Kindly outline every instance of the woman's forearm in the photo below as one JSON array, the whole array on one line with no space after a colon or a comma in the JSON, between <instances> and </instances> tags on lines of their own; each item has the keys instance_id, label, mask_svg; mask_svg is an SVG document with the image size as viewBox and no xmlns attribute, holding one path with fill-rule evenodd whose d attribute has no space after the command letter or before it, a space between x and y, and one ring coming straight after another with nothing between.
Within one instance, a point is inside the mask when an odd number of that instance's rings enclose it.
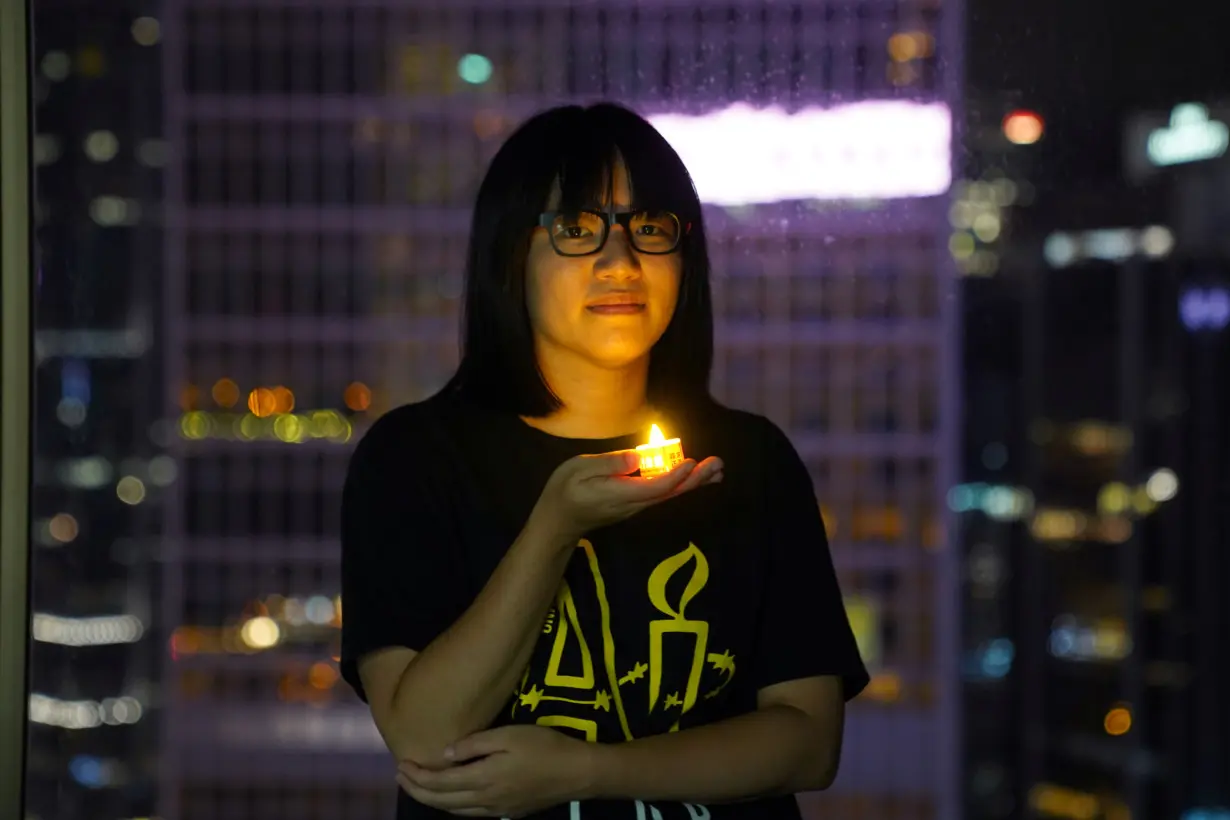
<instances>
[{"instance_id":1,"label":"woman's forearm","mask_svg":"<svg viewBox=\"0 0 1230 820\"><path fill-rule=\"evenodd\" d=\"M419 653L404 671L394 696L391 723L409 757L424 766L445 765L443 750L457 740L488 727L511 696L530 658L572 552L548 522L532 517L468 609L453 625Z\"/></svg>"},{"instance_id":2,"label":"woman's forearm","mask_svg":"<svg viewBox=\"0 0 1230 820\"><path fill-rule=\"evenodd\" d=\"M836 772L836 742L804 712L789 706L772 706L712 724L620 743L595 745L592 749L591 774L584 798L660 800L718 804L827 788Z\"/></svg>"}]
</instances>

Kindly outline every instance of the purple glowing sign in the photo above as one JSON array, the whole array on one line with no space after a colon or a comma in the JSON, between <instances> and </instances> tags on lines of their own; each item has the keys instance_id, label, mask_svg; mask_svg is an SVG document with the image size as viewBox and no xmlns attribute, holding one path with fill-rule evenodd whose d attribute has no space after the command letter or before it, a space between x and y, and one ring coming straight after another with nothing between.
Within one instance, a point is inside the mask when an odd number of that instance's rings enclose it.
<instances>
[{"instance_id":1,"label":"purple glowing sign","mask_svg":"<svg viewBox=\"0 0 1230 820\"><path fill-rule=\"evenodd\" d=\"M1224 287L1212 287L1210 288L1190 288L1181 294L1179 302L1180 317L1187 328L1192 331L1220 331L1230 325L1230 290Z\"/></svg>"},{"instance_id":2,"label":"purple glowing sign","mask_svg":"<svg viewBox=\"0 0 1230 820\"><path fill-rule=\"evenodd\" d=\"M678 152L694 178L701 200L715 205L734 206L796 200L885 199L937 196L945 193L952 183L952 117L944 104L901 101L869 101L827 108L808 108L793 113L777 107L757 109L742 103L700 117L671 114L651 116L650 120Z\"/></svg>"}]
</instances>

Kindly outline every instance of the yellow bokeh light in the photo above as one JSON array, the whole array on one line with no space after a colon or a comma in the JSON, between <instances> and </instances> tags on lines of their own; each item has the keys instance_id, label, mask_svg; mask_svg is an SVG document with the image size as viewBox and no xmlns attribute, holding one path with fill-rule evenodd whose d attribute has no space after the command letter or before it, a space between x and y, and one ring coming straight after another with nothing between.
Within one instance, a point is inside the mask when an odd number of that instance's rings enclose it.
<instances>
[{"instance_id":1,"label":"yellow bokeh light","mask_svg":"<svg viewBox=\"0 0 1230 820\"><path fill-rule=\"evenodd\" d=\"M117 496L124 504L135 505L139 504L145 499L146 493L146 489L144 483L138 478L134 476L125 476L117 483L116 492Z\"/></svg>"},{"instance_id":2,"label":"yellow bokeh light","mask_svg":"<svg viewBox=\"0 0 1230 820\"><path fill-rule=\"evenodd\" d=\"M354 427L349 418L336 409L313 410L300 413L280 413L275 411L275 393L272 389L258 388L249 395L249 413L239 414L197 411L186 413L180 417L180 430L183 437L190 440L218 439L243 441L278 440L290 444L298 444L311 439L327 439L330 443L341 444L350 440L354 432Z\"/></svg>"},{"instance_id":3,"label":"yellow bokeh light","mask_svg":"<svg viewBox=\"0 0 1230 820\"><path fill-rule=\"evenodd\" d=\"M244 644L254 649L265 649L275 646L280 638L280 630L276 622L265 616L258 616L245 622L240 631L240 637Z\"/></svg>"},{"instance_id":4,"label":"yellow bokeh light","mask_svg":"<svg viewBox=\"0 0 1230 820\"><path fill-rule=\"evenodd\" d=\"M267 388L261 387L251 391L248 398L248 407L251 413L260 418L270 417L276 412L277 400L273 391Z\"/></svg>"},{"instance_id":5,"label":"yellow bokeh light","mask_svg":"<svg viewBox=\"0 0 1230 820\"><path fill-rule=\"evenodd\" d=\"M284 386L279 386L272 389L275 405L275 412L281 414L289 413L293 411L295 403L293 392Z\"/></svg>"},{"instance_id":6,"label":"yellow bokeh light","mask_svg":"<svg viewBox=\"0 0 1230 820\"><path fill-rule=\"evenodd\" d=\"M336 669L333 665L323 662L317 662L312 665L309 670L308 675L309 682L312 687L323 690L331 687L338 681L338 673Z\"/></svg>"},{"instance_id":7,"label":"yellow bokeh light","mask_svg":"<svg viewBox=\"0 0 1230 820\"><path fill-rule=\"evenodd\" d=\"M1033 112L1025 111L1015 111L1006 116L1003 122L1003 133L1010 143L1021 145L1029 145L1038 142L1044 134L1044 126L1042 118Z\"/></svg>"},{"instance_id":8,"label":"yellow bokeh light","mask_svg":"<svg viewBox=\"0 0 1230 820\"><path fill-rule=\"evenodd\" d=\"M153 46L159 42L161 34L160 23L156 18L145 16L136 19L131 26L131 33L135 41L142 46Z\"/></svg>"},{"instance_id":9,"label":"yellow bokeh light","mask_svg":"<svg viewBox=\"0 0 1230 820\"><path fill-rule=\"evenodd\" d=\"M831 508L825 505L820 505L822 521L826 532L832 539L838 525L838 521Z\"/></svg>"},{"instance_id":10,"label":"yellow bokeh light","mask_svg":"<svg viewBox=\"0 0 1230 820\"><path fill-rule=\"evenodd\" d=\"M976 248L974 237L968 233L963 231L959 231L954 233L950 236L949 243L949 249L952 256L956 259L962 259L970 257L974 252Z\"/></svg>"},{"instance_id":11,"label":"yellow bokeh light","mask_svg":"<svg viewBox=\"0 0 1230 820\"><path fill-rule=\"evenodd\" d=\"M211 395L215 403L219 406L225 408L232 408L238 403L240 396L240 391L236 382L228 378L221 378L213 386L211 390Z\"/></svg>"},{"instance_id":12,"label":"yellow bokeh light","mask_svg":"<svg viewBox=\"0 0 1230 820\"><path fill-rule=\"evenodd\" d=\"M964 201L956 201L950 206L949 213L949 221L951 226L957 229L967 229L972 227L974 218L978 215L975 208L970 202Z\"/></svg>"},{"instance_id":13,"label":"yellow bokeh light","mask_svg":"<svg viewBox=\"0 0 1230 820\"><path fill-rule=\"evenodd\" d=\"M1112 482L1107 484L1100 490L1097 501L1099 512L1113 514L1121 513L1127 510L1131 502L1131 492L1127 485L1120 482Z\"/></svg>"},{"instance_id":14,"label":"yellow bokeh light","mask_svg":"<svg viewBox=\"0 0 1230 820\"><path fill-rule=\"evenodd\" d=\"M863 661L870 669L880 665L882 657L880 636L881 630L879 611L874 602L861 596L846 597L844 603L847 616Z\"/></svg>"},{"instance_id":15,"label":"yellow bokeh light","mask_svg":"<svg viewBox=\"0 0 1230 820\"><path fill-rule=\"evenodd\" d=\"M1099 814L1100 801L1095 795L1047 783L1039 783L1032 787L1029 796L1029 803L1041 815L1072 820L1094 820Z\"/></svg>"},{"instance_id":16,"label":"yellow bokeh light","mask_svg":"<svg viewBox=\"0 0 1230 820\"><path fill-rule=\"evenodd\" d=\"M869 699L884 702L895 702L901 699L902 693L902 682L900 677L896 672L878 672L873 675L863 695Z\"/></svg>"},{"instance_id":17,"label":"yellow bokeh light","mask_svg":"<svg viewBox=\"0 0 1230 820\"><path fill-rule=\"evenodd\" d=\"M202 637L199 629L191 627L179 627L173 634L171 640L172 650L178 654L194 654L202 649Z\"/></svg>"},{"instance_id":18,"label":"yellow bokeh light","mask_svg":"<svg viewBox=\"0 0 1230 820\"><path fill-rule=\"evenodd\" d=\"M1036 539L1046 541L1074 540L1084 535L1088 526L1088 518L1081 512L1072 510L1044 508L1037 510L1030 524L1031 532Z\"/></svg>"},{"instance_id":19,"label":"yellow bokeh light","mask_svg":"<svg viewBox=\"0 0 1230 820\"><path fill-rule=\"evenodd\" d=\"M182 437L192 440L198 440L206 438L212 431L212 418L206 413L199 411L193 411L185 414L181 419L180 425Z\"/></svg>"},{"instance_id":20,"label":"yellow bokeh light","mask_svg":"<svg viewBox=\"0 0 1230 820\"><path fill-rule=\"evenodd\" d=\"M334 442L343 443L349 440L353 429L350 421L334 410L319 410L312 413L309 420L310 424L310 435L317 438L326 438Z\"/></svg>"},{"instance_id":21,"label":"yellow bokeh light","mask_svg":"<svg viewBox=\"0 0 1230 820\"><path fill-rule=\"evenodd\" d=\"M345 404L350 410L358 412L366 411L370 408L372 397L370 388L366 385L360 382L354 382L347 387L344 393L344 400Z\"/></svg>"},{"instance_id":22,"label":"yellow bokeh light","mask_svg":"<svg viewBox=\"0 0 1230 820\"><path fill-rule=\"evenodd\" d=\"M1123 706L1118 706L1109 710L1104 719L1104 728L1107 734L1114 736L1121 736L1125 734L1130 730L1132 723L1132 717L1129 709Z\"/></svg>"},{"instance_id":23,"label":"yellow bokeh light","mask_svg":"<svg viewBox=\"0 0 1230 820\"><path fill-rule=\"evenodd\" d=\"M278 416L274 422L274 434L280 440L287 443L296 443L302 441L305 436L305 426L299 416L288 414Z\"/></svg>"},{"instance_id":24,"label":"yellow bokeh light","mask_svg":"<svg viewBox=\"0 0 1230 820\"><path fill-rule=\"evenodd\" d=\"M978 214L974 219L972 227L974 233L981 242L992 243L999 238L1002 228L1002 223L998 214L987 212Z\"/></svg>"},{"instance_id":25,"label":"yellow bokeh light","mask_svg":"<svg viewBox=\"0 0 1230 820\"><path fill-rule=\"evenodd\" d=\"M887 50L891 59L897 62L905 62L930 56L934 50L934 37L924 32L901 32L891 36L887 43Z\"/></svg>"},{"instance_id":26,"label":"yellow bokeh light","mask_svg":"<svg viewBox=\"0 0 1230 820\"><path fill-rule=\"evenodd\" d=\"M243 415L237 426L237 433L240 438L244 440L253 440L259 437L261 432L262 422L255 415Z\"/></svg>"},{"instance_id":27,"label":"yellow bokeh light","mask_svg":"<svg viewBox=\"0 0 1230 820\"><path fill-rule=\"evenodd\" d=\"M49 531L52 538L62 543L68 543L72 541L78 536L79 528L77 521L73 516L67 513L58 513L49 521Z\"/></svg>"}]
</instances>

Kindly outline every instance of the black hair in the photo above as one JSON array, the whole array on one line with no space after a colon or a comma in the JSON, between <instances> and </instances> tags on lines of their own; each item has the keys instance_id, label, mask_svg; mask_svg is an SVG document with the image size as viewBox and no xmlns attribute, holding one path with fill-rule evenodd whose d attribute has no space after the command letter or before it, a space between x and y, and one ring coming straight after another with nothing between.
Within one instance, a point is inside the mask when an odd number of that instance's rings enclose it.
<instances>
[{"instance_id":1,"label":"black hair","mask_svg":"<svg viewBox=\"0 0 1230 820\"><path fill-rule=\"evenodd\" d=\"M677 307L666 330L651 351L646 397L655 407L684 409L709 401L708 385L713 356L713 323L707 246L699 199L689 173L673 148L643 117L617 104L601 103L586 107L572 105L549 109L528 119L510 136L494 156L477 194L468 246L460 366L445 390L455 390L490 410L529 417L543 417L562 406L559 398L551 391L538 366L526 301L526 264L533 230L557 182L560 186L560 209L581 208L604 202L618 156L627 169L638 208L672 210L690 228L681 241L682 271Z\"/></svg>"}]
</instances>

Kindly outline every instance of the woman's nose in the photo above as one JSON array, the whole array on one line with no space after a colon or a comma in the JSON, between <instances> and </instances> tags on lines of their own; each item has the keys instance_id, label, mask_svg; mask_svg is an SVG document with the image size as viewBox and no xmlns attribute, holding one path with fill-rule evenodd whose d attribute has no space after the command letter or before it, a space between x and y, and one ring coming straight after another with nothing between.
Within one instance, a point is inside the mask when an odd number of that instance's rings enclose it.
<instances>
[{"instance_id":1,"label":"woman's nose","mask_svg":"<svg viewBox=\"0 0 1230 820\"><path fill-rule=\"evenodd\" d=\"M598 275L605 278L635 278L641 275L639 259L632 246L627 232L622 226L614 225L595 264L595 269Z\"/></svg>"}]
</instances>

